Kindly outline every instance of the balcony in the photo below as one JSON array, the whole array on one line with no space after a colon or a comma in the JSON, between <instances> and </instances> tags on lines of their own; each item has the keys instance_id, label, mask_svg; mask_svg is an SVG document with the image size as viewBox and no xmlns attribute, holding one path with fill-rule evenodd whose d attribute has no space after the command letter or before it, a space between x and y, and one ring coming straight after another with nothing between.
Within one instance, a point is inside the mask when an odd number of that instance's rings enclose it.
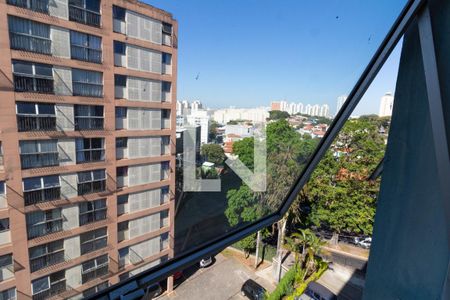
<instances>
[{"instance_id":1,"label":"balcony","mask_svg":"<svg viewBox=\"0 0 450 300\"><path fill-rule=\"evenodd\" d=\"M101 50L83 47L76 45L71 45L71 58L73 59L90 62L97 63L101 63L102 61L102 52Z\"/></svg>"},{"instance_id":2,"label":"balcony","mask_svg":"<svg viewBox=\"0 0 450 300\"><path fill-rule=\"evenodd\" d=\"M88 25L98 27L100 27L101 21L101 17L100 13L92 11L72 5L69 5L69 20Z\"/></svg>"},{"instance_id":3,"label":"balcony","mask_svg":"<svg viewBox=\"0 0 450 300\"><path fill-rule=\"evenodd\" d=\"M10 37L11 49L20 50L38 53L43 54L50 55L52 54L51 49L51 40L45 38L27 35L26 34L10 32Z\"/></svg>"},{"instance_id":4,"label":"balcony","mask_svg":"<svg viewBox=\"0 0 450 300\"><path fill-rule=\"evenodd\" d=\"M75 117L75 130L103 130L103 127L104 121L103 117Z\"/></svg>"},{"instance_id":5,"label":"balcony","mask_svg":"<svg viewBox=\"0 0 450 300\"><path fill-rule=\"evenodd\" d=\"M100 181L86 182L82 183L78 183L78 194L79 196L92 193L96 193L105 191L106 187L106 180L98 180Z\"/></svg>"},{"instance_id":6,"label":"balcony","mask_svg":"<svg viewBox=\"0 0 450 300\"><path fill-rule=\"evenodd\" d=\"M73 82L72 84L73 92L73 96L97 97L102 97L103 95L103 85L99 84L90 83L82 82Z\"/></svg>"},{"instance_id":7,"label":"balcony","mask_svg":"<svg viewBox=\"0 0 450 300\"><path fill-rule=\"evenodd\" d=\"M67 290L66 280L64 279L60 281L55 283L51 283L51 285L50 289L41 292L32 296L32 300L45 300L62 293L63 292Z\"/></svg>"},{"instance_id":8,"label":"balcony","mask_svg":"<svg viewBox=\"0 0 450 300\"><path fill-rule=\"evenodd\" d=\"M56 131L56 116L23 115L17 115L17 119L18 129L19 132L34 131Z\"/></svg>"},{"instance_id":9,"label":"balcony","mask_svg":"<svg viewBox=\"0 0 450 300\"><path fill-rule=\"evenodd\" d=\"M21 75L14 75L14 87L16 92L30 92L48 94L54 94L54 88L53 79L36 77L32 77Z\"/></svg>"},{"instance_id":10,"label":"balcony","mask_svg":"<svg viewBox=\"0 0 450 300\"><path fill-rule=\"evenodd\" d=\"M49 0L7 0L7 3L11 5L28 9L38 12L48 14L49 12Z\"/></svg>"},{"instance_id":11,"label":"balcony","mask_svg":"<svg viewBox=\"0 0 450 300\"><path fill-rule=\"evenodd\" d=\"M39 190L29 191L24 192L24 197L25 205L34 205L34 204L46 202L59 199L61 195L60 188L61 187L55 187L51 188L48 188Z\"/></svg>"},{"instance_id":12,"label":"balcony","mask_svg":"<svg viewBox=\"0 0 450 300\"><path fill-rule=\"evenodd\" d=\"M40 257L32 259L30 259L30 264L31 272L35 272L44 268L63 262L67 260L64 253L64 250L60 250L59 252L54 253L46 254Z\"/></svg>"},{"instance_id":13,"label":"balcony","mask_svg":"<svg viewBox=\"0 0 450 300\"><path fill-rule=\"evenodd\" d=\"M59 165L58 152L53 152L55 153L48 153L26 154L21 154L20 156L22 169L38 168L42 167L57 166Z\"/></svg>"}]
</instances>

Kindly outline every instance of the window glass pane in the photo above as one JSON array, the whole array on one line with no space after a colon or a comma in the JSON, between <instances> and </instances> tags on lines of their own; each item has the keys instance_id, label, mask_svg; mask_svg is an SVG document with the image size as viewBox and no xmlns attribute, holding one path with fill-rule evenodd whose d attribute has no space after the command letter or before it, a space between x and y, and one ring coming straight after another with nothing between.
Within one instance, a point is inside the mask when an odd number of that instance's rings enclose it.
<instances>
[{"instance_id":1,"label":"window glass pane","mask_svg":"<svg viewBox=\"0 0 450 300\"><path fill-rule=\"evenodd\" d=\"M52 77L53 76L52 71L52 66L40 64L35 64L35 73L36 75L47 76Z\"/></svg>"},{"instance_id":2,"label":"window glass pane","mask_svg":"<svg viewBox=\"0 0 450 300\"><path fill-rule=\"evenodd\" d=\"M54 104L38 104L38 110L39 114L44 114L55 115L55 108Z\"/></svg>"},{"instance_id":3,"label":"window glass pane","mask_svg":"<svg viewBox=\"0 0 450 300\"><path fill-rule=\"evenodd\" d=\"M126 87L127 77L128 76L121 75L117 75L116 73L115 78L115 86L119 86Z\"/></svg>"},{"instance_id":4,"label":"window glass pane","mask_svg":"<svg viewBox=\"0 0 450 300\"><path fill-rule=\"evenodd\" d=\"M5 193L5 183L4 181L0 181L0 195L4 195Z\"/></svg>"},{"instance_id":5,"label":"window glass pane","mask_svg":"<svg viewBox=\"0 0 450 300\"><path fill-rule=\"evenodd\" d=\"M22 62L18 61L13 61L13 70L15 73L26 74L32 75L33 73L33 68L31 63Z\"/></svg>"},{"instance_id":6,"label":"window glass pane","mask_svg":"<svg viewBox=\"0 0 450 300\"><path fill-rule=\"evenodd\" d=\"M115 41L114 42L114 53L119 54L125 55L126 53L126 44L121 42Z\"/></svg>"},{"instance_id":7,"label":"window glass pane","mask_svg":"<svg viewBox=\"0 0 450 300\"><path fill-rule=\"evenodd\" d=\"M24 191L38 189L42 188L41 177L35 177L31 178L25 178L23 181L24 187Z\"/></svg>"},{"instance_id":8,"label":"window glass pane","mask_svg":"<svg viewBox=\"0 0 450 300\"><path fill-rule=\"evenodd\" d=\"M55 176L49 176L43 177L44 181L44 187L46 188L55 187L59 186L59 176L57 175L53 175Z\"/></svg>"},{"instance_id":9,"label":"window glass pane","mask_svg":"<svg viewBox=\"0 0 450 300\"><path fill-rule=\"evenodd\" d=\"M92 181L92 174L89 170L88 172L79 172L78 175L78 181L79 183L88 182Z\"/></svg>"},{"instance_id":10,"label":"window glass pane","mask_svg":"<svg viewBox=\"0 0 450 300\"><path fill-rule=\"evenodd\" d=\"M75 31L70 31L70 34L71 44L80 46L87 47L88 45L88 34L83 33Z\"/></svg>"},{"instance_id":11,"label":"window glass pane","mask_svg":"<svg viewBox=\"0 0 450 300\"><path fill-rule=\"evenodd\" d=\"M17 108L17 112L21 114L36 114L36 107L34 103L22 102L18 102L16 105Z\"/></svg>"},{"instance_id":12,"label":"window glass pane","mask_svg":"<svg viewBox=\"0 0 450 300\"><path fill-rule=\"evenodd\" d=\"M29 34L30 32L30 21L28 20L12 16L8 16L8 19L9 29L11 32Z\"/></svg>"},{"instance_id":13,"label":"window glass pane","mask_svg":"<svg viewBox=\"0 0 450 300\"><path fill-rule=\"evenodd\" d=\"M37 294L37 293L41 292L50 288L49 282L49 278L48 277L44 277L44 278L37 279L32 282L32 286L33 294Z\"/></svg>"},{"instance_id":14,"label":"window glass pane","mask_svg":"<svg viewBox=\"0 0 450 300\"><path fill-rule=\"evenodd\" d=\"M114 19L116 19L120 20L125 21L125 16L126 10L123 8L117 6L113 6L113 15Z\"/></svg>"},{"instance_id":15,"label":"window glass pane","mask_svg":"<svg viewBox=\"0 0 450 300\"><path fill-rule=\"evenodd\" d=\"M3 255L5 256L0 256L0 268L6 267L12 265L12 255Z\"/></svg>"},{"instance_id":16,"label":"window glass pane","mask_svg":"<svg viewBox=\"0 0 450 300\"><path fill-rule=\"evenodd\" d=\"M93 106L92 109L93 109L92 114L93 116L102 117L103 117L103 106Z\"/></svg>"},{"instance_id":17,"label":"window glass pane","mask_svg":"<svg viewBox=\"0 0 450 300\"><path fill-rule=\"evenodd\" d=\"M94 180L99 180L107 178L105 176L105 170L96 170L94 171L93 172L93 176Z\"/></svg>"},{"instance_id":18,"label":"window glass pane","mask_svg":"<svg viewBox=\"0 0 450 300\"><path fill-rule=\"evenodd\" d=\"M7 219L0 219L0 232L9 230L10 226L9 228L9 219L5 218Z\"/></svg>"},{"instance_id":19,"label":"window glass pane","mask_svg":"<svg viewBox=\"0 0 450 300\"><path fill-rule=\"evenodd\" d=\"M85 0L86 4L86 9L91 10L89 11L99 12L100 10L100 0Z\"/></svg>"}]
</instances>

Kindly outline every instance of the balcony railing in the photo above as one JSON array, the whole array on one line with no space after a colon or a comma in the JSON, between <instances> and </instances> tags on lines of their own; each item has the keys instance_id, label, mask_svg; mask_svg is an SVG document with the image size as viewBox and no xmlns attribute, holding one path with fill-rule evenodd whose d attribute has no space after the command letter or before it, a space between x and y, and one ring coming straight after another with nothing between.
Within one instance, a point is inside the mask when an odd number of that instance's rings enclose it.
<instances>
[{"instance_id":1,"label":"balcony railing","mask_svg":"<svg viewBox=\"0 0 450 300\"><path fill-rule=\"evenodd\" d=\"M106 187L106 180L100 180L98 181L88 182L82 183L78 183L78 194L79 196L92 193L96 193L105 191Z\"/></svg>"},{"instance_id":2,"label":"balcony railing","mask_svg":"<svg viewBox=\"0 0 450 300\"><path fill-rule=\"evenodd\" d=\"M29 9L34 11L43 13L48 14L49 10L49 0L7 0L8 4L20 7Z\"/></svg>"},{"instance_id":3,"label":"balcony railing","mask_svg":"<svg viewBox=\"0 0 450 300\"><path fill-rule=\"evenodd\" d=\"M54 187L52 188L48 188L40 190L29 191L25 191L24 193L24 197L25 205L33 205L39 203L55 200L60 198L61 194L60 189L60 187Z\"/></svg>"},{"instance_id":4,"label":"balcony railing","mask_svg":"<svg viewBox=\"0 0 450 300\"><path fill-rule=\"evenodd\" d=\"M104 265L91 271L85 272L87 273L82 274L82 283L85 284L85 283L100 277L108 274L108 264Z\"/></svg>"},{"instance_id":5,"label":"balcony railing","mask_svg":"<svg viewBox=\"0 0 450 300\"><path fill-rule=\"evenodd\" d=\"M46 153L26 154L22 154L20 155L21 161L21 165L22 169L38 168L41 167L55 166L59 165L58 155L58 151L53 153Z\"/></svg>"},{"instance_id":6,"label":"balcony railing","mask_svg":"<svg viewBox=\"0 0 450 300\"><path fill-rule=\"evenodd\" d=\"M100 63L102 62L102 51L100 50L88 48L76 45L72 45L71 48L71 58L73 59L85 61L89 62Z\"/></svg>"},{"instance_id":7,"label":"balcony railing","mask_svg":"<svg viewBox=\"0 0 450 300\"><path fill-rule=\"evenodd\" d=\"M64 250L61 250L61 251L54 253L47 254L43 256L32 259L30 259L30 264L31 272L35 272L41 269L60 263L66 261Z\"/></svg>"},{"instance_id":8,"label":"balcony railing","mask_svg":"<svg viewBox=\"0 0 450 300\"><path fill-rule=\"evenodd\" d=\"M77 151L77 163L83 163L100 161L104 161L105 157L105 152L102 148L97 150L81 150Z\"/></svg>"},{"instance_id":9,"label":"balcony railing","mask_svg":"<svg viewBox=\"0 0 450 300\"><path fill-rule=\"evenodd\" d=\"M88 83L78 82L73 82L72 85L73 91L73 95L76 96L97 97L102 97L103 95L103 85L99 84Z\"/></svg>"},{"instance_id":10,"label":"balcony railing","mask_svg":"<svg viewBox=\"0 0 450 300\"><path fill-rule=\"evenodd\" d=\"M69 20L88 25L98 27L100 27L101 20L101 16L99 13L91 11L71 5L69 5Z\"/></svg>"},{"instance_id":11,"label":"balcony railing","mask_svg":"<svg viewBox=\"0 0 450 300\"><path fill-rule=\"evenodd\" d=\"M104 119L101 117L75 117L75 130L99 130L103 129Z\"/></svg>"},{"instance_id":12,"label":"balcony railing","mask_svg":"<svg viewBox=\"0 0 450 300\"><path fill-rule=\"evenodd\" d=\"M63 223L62 219L56 219L58 220L49 221L46 223L35 225L30 226L27 228L28 238L28 239L32 239L38 237L47 235L52 233L59 232L63 230Z\"/></svg>"},{"instance_id":13,"label":"balcony railing","mask_svg":"<svg viewBox=\"0 0 450 300\"><path fill-rule=\"evenodd\" d=\"M53 94L54 90L53 79L36 77L32 77L21 75L14 75L14 86L16 92L33 92L40 93Z\"/></svg>"},{"instance_id":14,"label":"balcony railing","mask_svg":"<svg viewBox=\"0 0 450 300\"><path fill-rule=\"evenodd\" d=\"M11 49L21 50L38 53L43 54L51 55L51 41L50 39L22 34L20 33L10 32L10 37Z\"/></svg>"},{"instance_id":15,"label":"balcony railing","mask_svg":"<svg viewBox=\"0 0 450 300\"><path fill-rule=\"evenodd\" d=\"M56 130L56 116L44 116L36 115L32 116L28 115L17 115L18 130L19 132L32 131L52 131Z\"/></svg>"},{"instance_id":16,"label":"balcony railing","mask_svg":"<svg viewBox=\"0 0 450 300\"><path fill-rule=\"evenodd\" d=\"M32 300L45 300L57 295L67 290L66 280L63 280L56 283L51 283L51 285L50 289L41 292L32 296Z\"/></svg>"}]
</instances>

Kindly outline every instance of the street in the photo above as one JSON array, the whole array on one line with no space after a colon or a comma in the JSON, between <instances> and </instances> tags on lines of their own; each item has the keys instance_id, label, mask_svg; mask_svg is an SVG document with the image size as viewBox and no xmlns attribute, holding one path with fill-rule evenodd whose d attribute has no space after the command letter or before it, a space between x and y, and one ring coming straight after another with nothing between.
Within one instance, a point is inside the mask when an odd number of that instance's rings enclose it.
<instances>
[{"instance_id":1,"label":"street","mask_svg":"<svg viewBox=\"0 0 450 300\"><path fill-rule=\"evenodd\" d=\"M247 299L239 294L242 285L246 280L251 278L270 291L276 287L271 283L255 274L255 271L239 262L232 257L226 257L221 254L217 254L215 263L210 267L203 269L195 269L193 273L184 272L187 276L183 282L179 285L171 295L164 295L157 300L173 300L177 299L190 300L206 299L210 300Z\"/></svg>"}]
</instances>

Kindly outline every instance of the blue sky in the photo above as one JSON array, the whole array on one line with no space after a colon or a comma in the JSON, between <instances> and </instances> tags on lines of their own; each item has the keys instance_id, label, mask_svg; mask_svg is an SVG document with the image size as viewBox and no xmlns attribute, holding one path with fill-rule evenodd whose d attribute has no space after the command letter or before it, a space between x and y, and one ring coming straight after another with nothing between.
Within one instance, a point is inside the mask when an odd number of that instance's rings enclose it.
<instances>
[{"instance_id":1,"label":"blue sky","mask_svg":"<svg viewBox=\"0 0 450 300\"><path fill-rule=\"evenodd\" d=\"M179 23L178 100L199 100L213 108L234 106L239 107L267 106L274 100L309 103L327 103L334 113L337 97L349 92L405 3L405 0L312 0L308 1L298 0L155 0L145 2L171 12ZM396 50L354 114L377 113L380 97L387 91L394 91L400 50Z\"/></svg>"}]
</instances>

